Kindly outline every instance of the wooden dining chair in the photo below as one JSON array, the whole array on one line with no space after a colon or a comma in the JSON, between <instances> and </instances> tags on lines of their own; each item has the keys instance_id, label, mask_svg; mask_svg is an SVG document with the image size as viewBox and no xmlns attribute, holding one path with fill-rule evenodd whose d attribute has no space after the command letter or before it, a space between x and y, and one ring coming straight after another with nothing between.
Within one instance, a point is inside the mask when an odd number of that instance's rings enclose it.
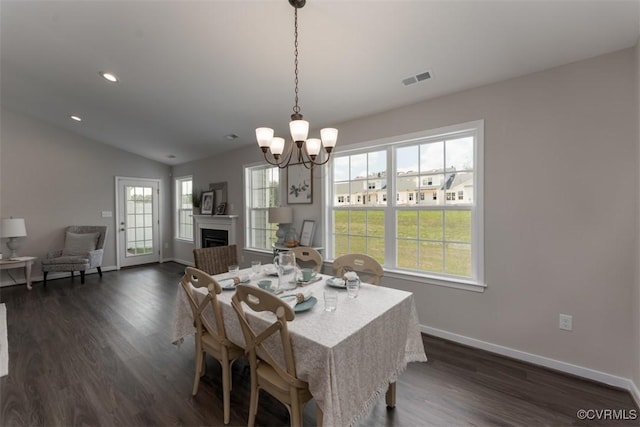
<instances>
[{"instance_id":1,"label":"wooden dining chair","mask_svg":"<svg viewBox=\"0 0 640 427\"><path fill-rule=\"evenodd\" d=\"M368 255L362 254L347 254L336 258L333 262L333 266L334 274L338 277L342 277L345 272L352 271L357 272L362 282L379 285L384 272L383 268L378 261Z\"/></svg>"},{"instance_id":2,"label":"wooden dining chair","mask_svg":"<svg viewBox=\"0 0 640 427\"><path fill-rule=\"evenodd\" d=\"M289 250L295 254L296 264L301 268L312 268L316 272L321 272L323 264L323 258L321 254L315 249L308 247L295 247Z\"/></svg>"},{"instance_id":3,"label":"wooden dining chair","mask_svg":"<svg viewBox=\"0 0 640 427\"><path fill-rule=\"evenodd\" d=\"M221 293L221 287L211 276L200 270L191 267L187 267L181 281L181 285L186 294L193 313L194 325L196 329L195 338L195 354L196 360L194 384L192 394L196 395L199 387L200 377L205 373L205 356L207 352L220 362L222 370L224 424L228 424L230 416L230 392L232 387L231 374L231 366L233 362L244 354L244 350L227 339L221 309L216 296ZM207 294L199 298L196 294L195 288L207 288ZM210 321L215 320L215 325Z\"/></svg>"},{"instance_id":4,"label":"wooden dining chair","mask_svg":"<svg viewBox=\"0 0 640 427\"><path fill-rule=\"evenodd\" d=\"M228 272L228 267L231 265L238 265L237 247L234 243L233 245L202 248L197 248L193 250L195 267L211 275L214 275Z\"/></svg>"},{"instance_id":5,"label":"wooden dining chair","mask_svg":"<svg viewBox=\"0 0 640 427\"><path fill-rule=\"evenodd\" d=\"M295 364L295 360L287 323L295 318L295 314L292 308L284 301L271 293L255 287L241 284L237 286L231 303L238 316L245 340L246 351L250 362L251 380L251 390L248 427L254 427L257 412L259 392L261 388L284 404L288 409L290 416L290 424L294 427L301 427L303 423L303 411L305 403L312 399L307 383L297 378ZM247 307L254 312L272 312L276 317L275 321L265 328L256 328L249 319L243 307ZM279 340L282 346L284 357L284 365L277 361L263 343L272 336ZM322 426L322 410L317 406L317 425Z\"/></svg>"}]
</instances>

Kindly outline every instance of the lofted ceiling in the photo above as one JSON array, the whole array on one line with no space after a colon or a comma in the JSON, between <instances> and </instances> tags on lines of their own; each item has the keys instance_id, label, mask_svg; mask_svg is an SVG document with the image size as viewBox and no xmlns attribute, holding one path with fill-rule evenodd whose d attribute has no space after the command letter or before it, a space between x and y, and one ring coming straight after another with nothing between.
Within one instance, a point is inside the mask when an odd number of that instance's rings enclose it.
<instances>
[{"instance_id":1,"label":"lofted ceiling","mask_svg":"<svg viewBox=\"0 0 640 427\"><path fill-rule=\"evenodd\" d=\"M280 136L286 136L293 103L293 9L286 0L240 1L61 1L1 0L0 5L0 49L1 105L81 135L171 165L217 154L244 145L255 145L255 127L272 126ZM299 12L300 106L313 130L432 98L634 46L639 38L639 1L397 1L349 1L309 0ZM404 87L403 79L429 70L433 78ZM121 80L114 84L101 79L100 71L114 72ZM82 123L70 120L71 113L82 117ZM225 137L231 133L239 136L233 141Z\"/></svg>"}]
</instances>

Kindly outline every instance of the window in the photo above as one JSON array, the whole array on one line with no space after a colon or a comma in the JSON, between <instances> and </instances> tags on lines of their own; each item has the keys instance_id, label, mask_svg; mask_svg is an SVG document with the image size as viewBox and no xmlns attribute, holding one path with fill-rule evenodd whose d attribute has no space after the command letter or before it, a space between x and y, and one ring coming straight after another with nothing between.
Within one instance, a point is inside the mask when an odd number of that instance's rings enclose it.
<instances>
[{"instance_id":1,"label":"window","mask_svg":"<svg viewBox=\"0 0 640 427\"><path fill-rule=\"evenodd\" d=\"M245 247L255 249L272 250L272 244L276 239L277 224L272 224L268 222L268 208L279 206L279 171L278 167L261 165L245 167L245 196L246 218Z\"/></svg>"},{"instance_id":2,"label":"window","mask_svg":"<svg viewBox=\"0 0 640 427\"><path fill-rule=\"evenodd\" d=\"M193 191L192 182L192 176L177 178L175 181L176 205L176 239L189 241L193 242L193 212L192 195Z\"/></svg>"},{"instance_id":3,"label":"window","mask_svg":"<svg viewBox=\"0 0 640 427\"><path fill-rule=\"evenodd\" d=\"M375 195L376 204L346 206L335 203L327 208L327 257L331 259L347 253L365 253L375 258L388 270L434 280L439 283L455 282L464 286L483 285L482 196L483 121L478 121L398 138L390 142L364 144L353 149L335 153L327 178L329 191L348 191L354 195L365 191ZM362 186L359 181L375 176L382 177L375 189ZM395 202L386 202L392 193L396 194Z\"/></svg>"}]
</instances>

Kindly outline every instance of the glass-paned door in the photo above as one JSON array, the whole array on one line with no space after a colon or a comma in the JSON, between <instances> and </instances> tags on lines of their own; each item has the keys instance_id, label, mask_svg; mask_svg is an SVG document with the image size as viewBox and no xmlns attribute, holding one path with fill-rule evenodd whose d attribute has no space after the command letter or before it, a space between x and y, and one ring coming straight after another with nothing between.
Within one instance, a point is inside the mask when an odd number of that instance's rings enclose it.
<instances>
[{"instance_id":1,"label":"glass-paned door","mask_svg":"<svg viewBox=\"0 0 640 427\"><path fill-rule=\"evenodd\" d=\"M119 239L119 262L121 266L130 266L160 261L159 227L158 216L158 182L154 180L118 179L119 216L118 221Z\"/></svg>"}]
</instances>

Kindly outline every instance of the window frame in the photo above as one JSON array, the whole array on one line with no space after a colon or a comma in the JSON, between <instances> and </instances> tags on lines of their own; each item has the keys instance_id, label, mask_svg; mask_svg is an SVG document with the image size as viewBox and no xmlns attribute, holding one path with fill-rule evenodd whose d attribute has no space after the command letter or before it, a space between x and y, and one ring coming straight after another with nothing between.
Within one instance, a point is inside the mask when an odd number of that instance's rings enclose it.
<instances>
[{"instance_id":1,"label":"window frame","mask_svg":"<svg viewBox=\"0 0 640 427\"><path fill-rule=\"evenodd\" d=\"M333 170L335 157L329 162L323 183L325 194L323 201L324 223L324 239L328 261L332 260L335 252L333 237L333 209L351 209L355 208L364 210L383 209L385 213L385 229L390 231L385 237L385 275L389 277L436 285L481 292L486 288L484 273L484 120L477 120L459 124L428 130L339 147L333 156L362 154L387 149L387 194L396 194L396 198L387 197L387 206L363 207L333 205ZM395 232L396 213L403 209L420 209L420 205L404 206L397 206L398 195L396 191L395 162L395 152L398 147L417 144L426 139L447 138L464 133L472 133L475 139L473 150L474 158L474 168L473 205L466 206L471 212L471 231L472 269L470 278L406 270L396 267L396 239ZM456 205L452 205L448 208L456 209ZM444 191L442 196L446 199Z\"/></svg>"},{"instance_id":2,"label":"window frame","mask_svg":"<svg viewBox=\"0 0 640 427\"><path fill-rule=\"evenodd\" d=\"M182 188L182 183L186 181L191 181L191 188L193 193L193 175L185 175L187 176L175 177L174 182L175 217L174 226L175 226L174 239L178 241L190 243L195 243L195 237L193 227L194 223L193 214L193 204L190 209L181 208ZM192 232L191 240L185 237L180 235L181 224L180 220L181 216L181 211L190 211Z\"/></svg>"},{"instance_id":3,"label":"window frame","mask_svg":"<svg viewBox=\"0 0 640 427\"><path fill-rule=\"evenodd\" d=\"M244 211L245 215L244 228L244 250L270 254L273 253L273 249L269 248L262 248L253 246L254 242L251 241L252 219L251 211L257 209L251 207L251 201L252 187L248 188L251 184L251 179L250 175L252 171L259 168L262 169L278 169L278 181L279 179L278 191L276 192L278 200L273 207L282 206L283 194L282 190L283 176L282 170L275 166L262 162L243 165L243 179L244 201ZM263 208L256 208L259 210L264 210L268 212L268 207ZM277 226L274 226L274 230L277 230Z\"/></svg>"}]
</instances>

